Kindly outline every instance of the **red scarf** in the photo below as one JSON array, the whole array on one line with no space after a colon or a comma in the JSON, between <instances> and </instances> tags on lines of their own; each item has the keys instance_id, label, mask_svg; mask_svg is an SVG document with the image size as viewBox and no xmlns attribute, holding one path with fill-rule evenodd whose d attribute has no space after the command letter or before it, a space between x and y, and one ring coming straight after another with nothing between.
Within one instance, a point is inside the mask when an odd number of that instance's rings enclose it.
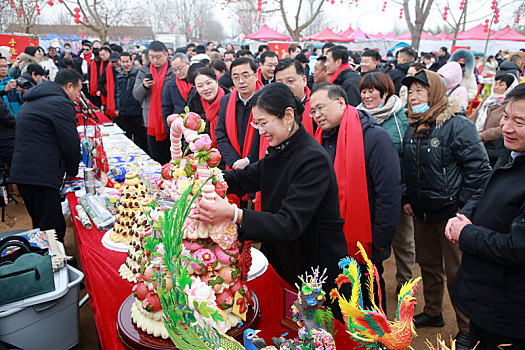
<instances>
[{"instance_id":1,"label":"red scarf","mask_svg":"<svg viewBox=\"0 0 525 350\"><path fill-rule=\"evenodd\" d=\"M262 72L260 66L258 69L257 67L257 71L258 81L261 81L259 82L263 83L262 78L263 78L262 76Z\"/></svg>"},{"instance_id":2,"label":"red scarf","mask_svg":"<svg viewBox=\"0 0 525 350\"><path fill-rule=\"evenodd\" d=\"M96 95L98 88L98 75L99 75L97 71L97 62L93 59L90 63L90 89L89 91L91 96L96 96Z\"/></svg>"},{"instance_id":3,"label":"red scarf","mask_svg":"<svg viewBox=\"0 0 525 350\"><path fill-rule=\"evenodd\" d=\"M91 54L93 53L88 54L90 55L82 54L83 57L82 58L89 63L91 60L93 55Z\"/></svg>"},{"instance_id":4,"label":"red scarf","mask_svg":"<svg viewBox=\"0 0 525 350\"><path fill-rule=\"evenodd\" d=\"M335 73L329 78L329 82L332 83L336 80L341 72L347 69L351 69L351 67L349 63L348 62L346 63L341 65Z\"/></svg>"},{"instance_id":5,"label":"red scarf","mask_svg":"<svg viewBox=\"0 0 525 350\"><path fill-rule=\"evenodd\" d=\"M116 117L116 112L115 114L116 109L115 94L115 81L114 74L111 61L106 68L106 84L107 98L106 100L107 104L106 113L110 118Z\"/></svg>"},{"instance_id":6,"label":"red scarf","mask_svg":"<svg viewBox=\"0 0 525 350\"><path fill-rule=\"evenodd\" d=\"M205 113L206 119L210 124L210 136L212 141L213 147L217 148L216 139L215 129L217 124L218 112L220 108L220 102L222 98L225 94L224 90L218 86L218 91L217 95L215 99L211 104L207 101L201 97L200 98L201 103Z\"/></svg>"},{"instance_id":7,"label":"red scarf","mask_svg":"<svg viewBox=\"0 0 525 350\"><path fill-rule=\"evenodd\" d=\"M151 63L150 64L149 68L155 83L151 87L151 97L149 106L148 123L148 127L147 134L155 137L156 141L161 141L166 140L167 136L162 115L161 100L162 102L162 92L169 63L166 61L159 73Z\"/></svg>"},{"instance_id":8,"label":"red scarf","mask_svg":"<svg viewBox=\"0 0 525 350\"><path fill-rule=\"evenodd\" d=\"M361 242L371 257L372 237L368 196L363 138L362 128L357 110L351 106L347 106L340 124L337 140L336 156L334 164L339 190L340 209L342 218L345 220L344 228L345 236L347 241L350 257L354 257L357 250L356 241ZM322 144L323 129L318 128L315 137L318 142Z\"/></svg>"},{"instance_id":9,"label":"red scarf","mask_svg":"<svg viewBox=\"0 0 525 350\"><path fill-rule=\"evenodd\" d=\"M310 94L311 94L310 90L306 85L304 89L305 93L305 100L304 105L305 109L302 115L302 123L305 128L305 129L310 135L314 136L313 119L311 115L310 114L311 109L310 98Z\"/></svg>"},{"instance_id":10,"label":"red scarf","mask_svg":"<svg viewBox=\"0 0 525 350\"><path fill-rule=\"evenodd\" d=\"M250 153L256 129L251 126L251 122L253 121L253 114L251 110L244 141L242 155L240 149L240 145L238 139L237 126L236 111L236 107L238 92L236 88L234 88L230 95L226 109L225 124L228 137L232 146L239 155L241 159L247 157ZM240 199L234 195L228 195L229 202L240 205ZM256 93L264 85L257 79L255 91ZM244 200L248 200L247 194L242 199ZM227 164L227 170L231 170L231 169Z\"/></svg>"},{"instance_id":11,"label":"red scarf","mask_svg":"<svg viewBox=\"0 0 525 350\"><path fill-rule=\"evenodd\" d=\"M241 154L237 131L236 106L238 92L235 88L231 93L227 104L225 120L227 134L231 144L234 149L239 154L241 159L247 157L250 153L252 147L253 139L255 133L255 129L250 125L253 120L253 114L251 111L244 141L242 154ZM263 87L261 82L257 81L255 91L256 92Z\"/></svg>"},{"instance_id":12,"label":"red scarf","mask_svg":"<svg viewBox=\"0 0 525 350\"><path fill-rule=\"evenodd\" d=\"M180 79L177 76L176 79L176 85L178 90L182 96L185 101L187 102L189 94L190 93L193 86L193 85L184 80Z\"/></svg>"}]
</instances>

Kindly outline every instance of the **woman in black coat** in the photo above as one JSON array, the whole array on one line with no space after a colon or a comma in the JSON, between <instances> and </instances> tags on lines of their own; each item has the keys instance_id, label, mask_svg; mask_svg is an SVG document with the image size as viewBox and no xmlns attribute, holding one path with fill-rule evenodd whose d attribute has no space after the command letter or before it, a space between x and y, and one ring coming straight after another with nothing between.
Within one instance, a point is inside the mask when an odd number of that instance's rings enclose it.
<instances>
[{"instance_id":1,"label":"woman in black coat","mask_svg":"<svg viewBox=\"0 0 525 350\"><path fill-rule=\"evenodd\" d=\"M305 130L300 121L303 110L301 102L285 84L275 83L262 88L253 98L253 127L257 128L261 136L266 137L270 145L264 158L242 169L234 170L225 174L229 192L241 196L245 194L261 191L262 211L240 209L219 198L214 204L198 202L198 213L192 217L205 222L216 223L227 219L240 223L239 240L262 241L262 250L276 271L290 284L300 283L298 277L318 266L320 270L327 269L328 277L323 290L328 293L334 285L334 280L339 272L338 261L348 255L346 242L343 230L344 222L340 215L337 180L331 160L325 150ZM331 308L338 314L338 306Z\"/></svg>"}]
</instances>

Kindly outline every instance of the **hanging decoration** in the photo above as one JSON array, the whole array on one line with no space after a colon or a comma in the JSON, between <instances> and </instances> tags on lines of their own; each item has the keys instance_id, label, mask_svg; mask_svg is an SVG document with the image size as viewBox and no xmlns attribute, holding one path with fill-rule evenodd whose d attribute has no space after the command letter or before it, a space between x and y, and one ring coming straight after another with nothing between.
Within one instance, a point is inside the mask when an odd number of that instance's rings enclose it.
<instances>
[{"instance_id":1,"label":"hanging decoration","mask_svg":"<svg viewBox=\"0 0 525 350\"><path fill-rule=\"evenodd\" d=\"M516 18L516 22L514 23L519 24L521 15L519 13Z\"/></svg>"},{"instance_id":2,"label":"hanging decoration","mask_svg":"<svg viewBox=\"0 0 525 350\"><path fill-rule=\"evenodd\" d=\"M383 4L382 12L385 12L387 4L387 1L385 0Z\"/></svg>"},{"instance_id":3,"label":"hanging decoration","mask_svg":"<svg viewBox=\"0 0 525 350\"><path fill-rule=\"evenodd\" d=\"M399 19L402 19L403 18L404 10L402 7L400 10Z\"/></svg>"},{"instance_id":4,"label":"hanging decoration","mask_svg":"<svg viewBox=\"0 0 525 350\"><path fill-rule=\"evenodd\" d=\"M460 10L463 11L466 3L466 0L462 0L459 7Z\"/></svg>"},{"instance_id":5,"label":"hanging decoration","mask_svg":"<svg viewBox=\"0 0 525 350\"><path fill-rule=\"evenodd\" d=\"M446 6L444 8L443 16L443 20L446 21L447 21L447 19L449 8L450 7Z\"/></svg>"}]
</instances>

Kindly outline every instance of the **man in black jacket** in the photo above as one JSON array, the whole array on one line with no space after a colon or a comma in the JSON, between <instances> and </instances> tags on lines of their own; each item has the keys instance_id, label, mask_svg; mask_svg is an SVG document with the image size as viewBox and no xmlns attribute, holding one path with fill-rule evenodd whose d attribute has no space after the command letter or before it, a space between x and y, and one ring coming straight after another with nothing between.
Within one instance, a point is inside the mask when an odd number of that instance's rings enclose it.
<instances>
[{"instance_id":1,"label":"man in black jacket","mask_svg":"<svg viewBox=\"0 0 525 350\"><path fill-rule=\"evenodd\" d=\"M80 143L76 125L76 116L73 102L77 99L82 87L82 77L77 71L70 69L65 69L58 72L54 82L44 82L34 87L24 94L25 102L20 111L17 120L15 146L10 177L11 182L17 184L20 192L33 222L33 227L44 230L55 229L59 240L63 242L66 226L62 212L60 191L63 181L64 175L73 176L77 175L80 158Z\"/></svg>"},{"instance_id":2,"label":"man in black jacket","mask_svg":"<svg viewBox=\"0 0 525 350\"><path fill-rule=\"evenodd\" d=\"M146 130L143 124L141 104L132 95L135 82L138 71L134 66L129 53L123 52L120 56L120 68L117 69L116 82L116 90L115 95L117 111L116 110L117 117L113 120L126 132L126 136L134 141L134 142L147 153L147 147Z\"/></svg>"},{"instance_id":3,"label":"man in black jacket","mask_svg":"<svg viewBox=\"0 0 525 350\"><path fill-rule=\"evenodd\" d=\"M392 80L394 84L395 90L395 94L399 96L399 92L401 88L402 84L402 80L406 77L410 65L414 62L417 57L417 55L415 51L409 47L403 47L397 54L397 64L395 68L388 73Z\"/></svg>"},{"instance_id":4,"label":"man in black jacket","mask_svg":"<svg viewBox=\"0 0 525 350\"><path fill-rule=\"evenodd\" d=\"M390 248L393 237L397 228L401 204L401 175L399 158L396 149L390 136L384 129L380 127L376 120L367 113L359 110L358 113L361 125L364 151L367 189L372 237L372 262L376 265L379 274L382 293L385 295L385 286L382 274L384 270L382 262L390 256ZM346 109L354 107L347 106L345 92L337 85L324 83L312 92L310 100L311 106L311 114L315 121L323 131L322 144L334 163L337 155L340 127ZM386 311L386 298L383 298L383 307ZM352 220L347 217L343 214L345 221ZM349 167L348 173L356 170ZM342 179L338 178L340 188Z\"/></svg>"},{"instance_id":5,"label":"man in black jacket","mask_svg":"<svg viewBox=\"0 0 525 350\"><path fill-rule=\"evenodd\" d=\"M11 162L14 148L15 132L15 127L16 121L14 117L10 112L8 107L6 103L0 97L0 168L4 168L6 164L7 165L11 166Z\"/></svg>"},{"instance_id":6,"label":"man in black jacket","mask_svg":"<svg viewBox=\"0 0 525 350\"><path fill-rule=\"evenodd\" d=\"M345 47L338 45L328 49L326 56L326 63L325 63L327 74L331 76L328 82L341 86L345 92L347 97L347 103L350 105L355 107L361 103L361 97L359 89L359 83L361 78L360 74L353 70L348 63L349 53Z\"/></svg>"},{"instance_id":7,"label":"man in black jacket","mask_svg":"<svg viewBox=\"0 0 525 350\"><path fill-rule=\"evenodd\" d=\"M463 255L461 266L456 276L452 298L455 304L470 320L471 347L479 341L478 349L498 349L500 344L513 344L508 349L525 349L525 335L523 331L525 323L525 280L524 276L525 264L525 182L523 181L525 173L525 99L525 84L521 84L507 94L508 103L500 123L507 154L499 159L486 185L470 199L456 217L449 220L445 231L446 237L453 242L458 242Z\"/></svg>"}]
</instances>

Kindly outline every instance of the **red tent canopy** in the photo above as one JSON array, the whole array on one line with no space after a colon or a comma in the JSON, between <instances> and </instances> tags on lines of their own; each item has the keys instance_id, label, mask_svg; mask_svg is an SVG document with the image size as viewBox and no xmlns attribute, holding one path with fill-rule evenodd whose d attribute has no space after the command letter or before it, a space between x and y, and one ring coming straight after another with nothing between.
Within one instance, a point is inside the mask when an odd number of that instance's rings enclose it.
<instances>
[{"instance_id":1,"label":"red tent canopy","mask_svg":"<svg viewBox=\"0 0 525 350\"><path fill-rule=\"evenodd\" d=\"M519 33L514 30L509 26L506 26L505 28L492 34L491 33L490 40L496 40L515 41L525 41L525 35L523 35Z\"/></svg>"},{"instance_id":2,"label":"red tent canopy","mask_svg":"<svg viewBox=\"0 0 525 350\"><path fill-rule=\"evenodd\" d=\"M366 33L359 29L357 29L351 35L347 37L350 41L361 40L368 39L368 37Z\"/></svg>"},{"instance_id":3,"label":"red tent canopy","mask_svg":"<svg viewBox=\"0 0 525 350\"><path fill-rule=\"evenodd\" d=\"M250 34L245 37L245 39L258 40L272 40L291 41L291 37L287 36L276 31L272 29L266 25L263 25L262 27L253 33Z\"/></svg>"},{"instance_id":4,"label":"red tent canopy","mask_svg":"<svg viewBox=\"0 0 525 350\"><path fill-rule=\"evenodd\" d=\"M396 39L396 36L390 32L389 32L385 34L383 38L384 39Z\"/></svg>"},{"instance_id":5,"label":"red tent canopy","mask_svg":"<svg viewBox=\"0 0 525 350\"><path fill-rule=\"evenodd\" d=\"M335 33L330 29L327 26L326 28L315 34L302 38L301 41L326 41L345 42L349 42L350 40L342 36Z\"/></svg>"},{"instance_id":6,"label":"red tent canopy","mask_svg":"<svg viewBox=\"0 0 525 350\"><path fill-rule=\"evenodd\" d=\"M408 32L397 36L396 39L401 40L411 40L412 38L412 36L410 32Z\"/></svg>"},{"instance_id":7,"label":"red tent canopy","mask_svg":"<svg viewBox=\"0 0 525 350\"><path fill-rule=\"evenodd\" d=\"M353 33L354 33L354 31L351 26L351 24L348 29L342 32L338 33L340 35L347 38Z\"/></svg>"},{"instance_id":8,"label":"red tent canopy","mask_svg":"<svg viewBox=\"0 0 525 350\"><path fill-rule=\"evenodd\" d=\"M384 34L380 32L379 32L375 34L366 34L366 36L370 39L382 39L384 36Z\"/></svg>"},{"instance_id":9,"label":"red tent canopy","mask_svg":"<svg viewBox=\"0 0 525 350\"><path fill-rule=\"evenodd\" d=\"M458 33L457 38L457 40L486 40L488 32L487 34L484 29L484 25L482 24L478 24L478 25L468 30ZM492 30L491 37L495 34ZM453 37L453 33L451 37L452 39Z\"/></svg>"},{"instance_id":10,"label":"red tent canopy","mask_svg":"<svg viewBox=\"0 0 525 350\"><path fill-rule=\"evenodd\" d=\"M445 40L449 37L448 36L444 31L441 31L439 34L435 35L435 39L438 40Z\"/></svg>"}]
</instances>

